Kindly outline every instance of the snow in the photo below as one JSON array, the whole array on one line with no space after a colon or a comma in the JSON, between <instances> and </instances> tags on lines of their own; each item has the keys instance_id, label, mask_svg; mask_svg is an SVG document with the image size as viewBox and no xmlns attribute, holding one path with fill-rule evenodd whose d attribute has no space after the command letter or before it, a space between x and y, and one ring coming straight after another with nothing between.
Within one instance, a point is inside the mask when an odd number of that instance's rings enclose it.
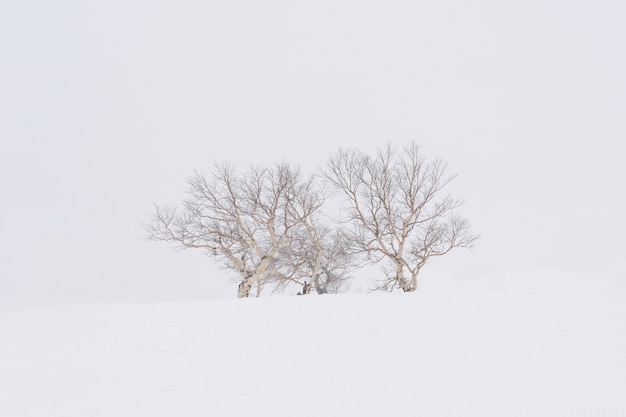
<instances>
[{"instance_id":1,"label":"snow","mask_svg":"<svg viewBox=\"0 0 626 417\"><path fill-rule=\"evenodd\" d=\"M190 416L460 416L626 416L626 288L624 279L573 281L542 279L508 280L509 284L475 283L425 286L413 294L362 294L160 303L60 306L0 313L0 417Z\"/></svg>"}]
</instances>

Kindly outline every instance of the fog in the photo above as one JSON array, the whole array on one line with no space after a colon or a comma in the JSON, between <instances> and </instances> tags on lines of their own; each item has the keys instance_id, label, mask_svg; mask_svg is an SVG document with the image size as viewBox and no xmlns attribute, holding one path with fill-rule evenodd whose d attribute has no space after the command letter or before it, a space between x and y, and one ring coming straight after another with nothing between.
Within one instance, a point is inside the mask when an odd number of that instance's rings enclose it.
<instances>
[{"instance_id":1,"label":"fog","mask_svg":"<svg viewBox=\"0 0 626 417\"><path fill-rule=\"evenodd\" d=\"M191 1L38 1L2 2L0 14L0 309L61 302L139 302L235 297L236 285L208 258L195 251L177 252L164 243L145 242L142 226L155 203L176 204L185 194L187 177L196 169L209 169L214 161L230 161L242 169L251 164L287 160L313 172L335 149L352 146L371 151L388 141L399 145L415 139L427 157L442 158L458 176L450 190L466 202L460 211L482 237L476 248L433 261L422 273L423 282L481 280L494 286L503 280L539 280L552 274L573 276L572 285L602 277L626 282L626 199L624 195L626 136L626 2L531 0L517 3L490 1L409 2L319 1L315 2ZM358 283L353 290L367 291L367 283Z\"/></svg>"}]
</instances>

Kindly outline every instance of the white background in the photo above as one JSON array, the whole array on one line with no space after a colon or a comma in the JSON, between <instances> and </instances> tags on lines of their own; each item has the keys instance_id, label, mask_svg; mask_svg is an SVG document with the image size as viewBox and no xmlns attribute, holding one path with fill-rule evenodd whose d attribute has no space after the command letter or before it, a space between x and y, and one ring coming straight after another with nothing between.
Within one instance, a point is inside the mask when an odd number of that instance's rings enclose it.
<instances>
[{"instance_id":1,"label":"white background","mask_svg":"<svg viewBox=\"0 0 626 417\"><path fill-rule=\"evenodd\" d=\"M184 196L186 178L196 169L208 170L214 161L229 160L244 169L249 164L286 160L313 171L338 147L354 146L370 151L389 140L400 145L412 139L419 143L427 156L443 158L459 176L450 190L467 202L460 210L483 237L472 252L460 252L438 260L424 270L423 280L489 280L538 279L547 275L584 276L601 274L626 280L626 199L624 195L626 132L626 2L533 0L520 2L482 1L226 1L24 1L2 1L0 8L0 309L48 302L105 301L142 301L234 297L236 285L199 252L175 252L165 244L144 242L142 229L154 202L176 204Z\"/></svg>"}]
</instances>

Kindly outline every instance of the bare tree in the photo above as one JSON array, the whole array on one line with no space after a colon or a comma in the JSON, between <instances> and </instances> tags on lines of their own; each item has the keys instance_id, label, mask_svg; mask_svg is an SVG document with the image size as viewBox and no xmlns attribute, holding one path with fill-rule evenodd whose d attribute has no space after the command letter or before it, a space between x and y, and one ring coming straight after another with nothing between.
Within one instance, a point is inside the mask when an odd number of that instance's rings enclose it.
<instances>
[{"instance_id":1,"label":"bare tree","mask_svg":"<svg viewBox=\"0 0 626 417\"><path fill-rule=\"evenodd\" d=\"M215 257L222 267L237 272L239 276L238 297L249 297L254 285L258 296L266 284L276 280L289 280L301 273L299 267L288 269L278 259L279 255L288 252L303 225L320 210L324 198L315 189L314 177L305 179L297 168L284 164L279 164L270 168L254 167L242 176L238 176L231 164L216 165L209 180L197 172L188 182L190 190L180 209L156 206L152 220L146 225L147 239L174 242L178 248L198 248Z\"/></svg>"},{"instance_id":2,"label":"bare tree","mask_svg":"<svg viewBox=\"0 0 626 417\"><path fill-rule=\"evenodd\" d=\"M333 293L337 293L345 290L346 285L351 278L351 272L359 266L357 254L352 250L353 243L351 235L340 229L331 232L327 227L322 227L314 238L318 252L311 275L313 280L313 286L316 290L318 294Z\"/></svg>"},{"instance_id":3,"label":"bare tree","mask_svg":"<svg viewBox=\"0 0 626 417\"><path fill-rule=\"evenodd\" d=\"M279 288L284 289L291 281L303 287L299 294L308 294L312 288L319 294L336 293L342 292L351 278L350 273L358 267L358 256L352 249L351 235L340 229L332 230L329 226L323 225L315 218L309 218L309 221L301 225L299 232L294 238L291 246L282 251L278 262L282 263L283 267L277 269L283 271L289 271L289 279L282 278L275 281L280 283Z\"/></svg>"},{"instance_id":4,"label":"bare tree","mask_svg":"<svg viewBox=\"0 0 626 417\"><path fill-rule=\"evenodd\" d=\"M406 292L417 290L417 275L429 259L447 254L454 248L461 247L470 248L479 237L469 231L469 221L453 213L463 202L441 192L455 177L446 174L446 165L439 160L425 161L416 143L409 143L400 152L390 144L378 150L373 157L355 149L340 150L330 158L324 175L346 199L347 221L354 225L354 250L365 255L374 263L385 260L385 279L378 284L377 289L391 290L399 288Z\"/></svg>"}]
</instances>

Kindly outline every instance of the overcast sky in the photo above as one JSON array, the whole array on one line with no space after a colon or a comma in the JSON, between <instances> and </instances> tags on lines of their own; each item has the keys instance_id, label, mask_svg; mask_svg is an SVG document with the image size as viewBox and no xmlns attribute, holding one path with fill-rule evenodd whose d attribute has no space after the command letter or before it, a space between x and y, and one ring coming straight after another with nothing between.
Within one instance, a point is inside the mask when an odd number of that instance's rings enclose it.
<instances>
[{"instance_id":1,"label":"overcast sky","mask_svg":"<svg viewBox=\"0 0 626 417\"><path fill-rule=\"evenodd\" d=\"M144 242L142 226L154 202L176 204L184 196L186 179L196 169L208 169L214 161L230 161L243 168L250 164L286 160L312 171L339 147L357 147L370 151L388 141L399 145L414 139L428 156L442 158L459 177L451 189L466 202L460 211L483 237L476 249L436 260L423 271L423 279L492 280L531 279L553 273L600 275L626 279L626 24L626 2L619 0L436 1L147 1L20 0L0 3L0 308L52 301L142 301L234 297L236 288L210 259L192 251L176 252L163 243Z\"/></svg>"}]
</instances>

